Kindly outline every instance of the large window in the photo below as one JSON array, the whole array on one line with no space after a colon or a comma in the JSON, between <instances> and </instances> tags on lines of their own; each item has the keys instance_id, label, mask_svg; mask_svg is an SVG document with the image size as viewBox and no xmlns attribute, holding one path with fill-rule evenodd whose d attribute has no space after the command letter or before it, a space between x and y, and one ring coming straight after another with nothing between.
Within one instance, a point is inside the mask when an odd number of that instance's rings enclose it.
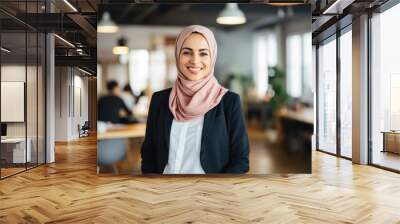
<instances>
[{"instance_id":1,"label":"large window","mask_svg":"<svg viewBox=\"0 0 400 224\"><path fill-rule=\"evenodd\" d=\"M372 51L371 96L370 101L371 107L371 121L372 159L372 163L378 165L393 169L400 170L400 102L399 98L400 94L400 65L398 55L400 51L400 46L399 42L400 36L400 31L396 28L400 19L400 6L399 4L381 13L374 15L371 20L372 26Z\"/></svg>"},{"instance_id":2,"label":"large window","mask_svg":"<svg viewBox=\"0 0 400 224\"><path fill-rule=\"evenodd\" d=\"M130 78L129 76L130 84L131 86L135 94L135 95L139 95L143 90L145 90L148 85L149 69L149 53L147 50L143 49L138 49L136 50L132 50L129 55L130 59L129 70Z\"/></svg>"},{"instance_id":3,"label":"large window","mask_svg":"<svg viewBox=\"0 0 400 224\"><path fill-rule=\"evenodd\" d=\"M167 77L167 51L163 49L158 49L150 51L145 49L135 49L130 52L129 58L130 62L129 69L129 76L130 84L135 94L138 95L148 87L150 87L153 92L161 90L165 88L168 82Z\"/></svg>"},{"instance_id":4,"label":"large window","mask_svg":"<svg viewBox=\"0 0 400 224\"><path fill-rule=\"evenodd\" d=\"M340 140L340 149L341 155L350 158L352 157L352 34L351 29L340 36Z\"/></svg>"},{"instance_id":5,"label":"large window","mask_svg":"<svg viewBox=\"0 0 400 224\"><path fill-rule=\"evenodd\" d=\"M256 88L258 96L264 96L268 88L268 67L272 67L277 65L278 52L277 39L276 35L273 31L269 30L268 31L260 32L255 35L255 56L256 60L254 65L256 69L255 72Z\"/></svg>"},{"instance_id":6,"label":"large window","mask_svg":"<svg viewBox=\"0 0 400 224\"><path fill-rule=\"evenodd\" d=\"M318 103L318 149L332 153L336 153L336 135L337 131L336 126L336 93L337 95L336 86L336 39L332 38L329 42L320 45L318 49Z\"/></svg>"},{"instance_id":7,"label":"large window","mask_svg":"<svg viewBox=\"0 0 400 224\"><path fill-rule=\"evenodd\" d=\"M311 33L305 33L301 34L295 34L287 36L286 45L286 55L287 87L289 95L293 97L300 98L304 101L311 103L313 102L312 80L312 72L311 68L312 60L311 37Z\"/></svg>"},{"instance_id":8,"label":"large window","mask_svg":"<svg viewBox=\"0 0 400 224\"><path fill-rule=\"evenodd\" d=\"M286 42L287 50L287 87L289 95L293 97L300 97L302 93L302 59L301 61L302 55L302 42L301 35L292 35L287 38L287 44Z\"/></svg>"}]
</instances>

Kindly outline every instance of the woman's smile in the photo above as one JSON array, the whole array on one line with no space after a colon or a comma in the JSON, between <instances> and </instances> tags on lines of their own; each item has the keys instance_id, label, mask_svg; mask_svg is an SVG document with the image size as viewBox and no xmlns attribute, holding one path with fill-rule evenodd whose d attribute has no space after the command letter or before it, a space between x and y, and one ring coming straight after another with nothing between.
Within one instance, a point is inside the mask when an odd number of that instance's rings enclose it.
<instances>
[{"instance_id":1,"label":"woman's smile","mask_svg":"<svg viewBox=\"0 0 400 224\"><path fill-rule=\"evenodd\" d=\"M203 68L202 67L192 66L187 66L187 69L193 74L198 74Z\"/></svg>"}]
</instances>

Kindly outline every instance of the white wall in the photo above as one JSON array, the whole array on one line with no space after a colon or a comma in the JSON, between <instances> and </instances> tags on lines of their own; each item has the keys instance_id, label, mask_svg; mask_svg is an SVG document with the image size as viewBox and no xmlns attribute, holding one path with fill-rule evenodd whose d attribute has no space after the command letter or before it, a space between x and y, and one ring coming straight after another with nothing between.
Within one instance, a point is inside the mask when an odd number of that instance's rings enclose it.
<instances>
[{"instance_id":1,"label":"white wall","mask_svg":"<svg viewBox=\"0 0 400 224\"><path fill-rule=\"evenodd\" d=\"M253 60L252 62L253 54L253 33L246 30L231 31L213 30L215 36L217 41L218 47L218 55L217 62L215 70L215 75L218 77L222 77L230 73L245 75L253 75Z\"/></svg>"},{"instance_id":2,"label":"white wall","mask_svg":"<svg viewBox=\"0 0 400 224\"><path fill-rule=\"evenodd\" d=\"M68 73L69 69L66 67L56 67L55 70L55 141L68 141L68 131L69 133L68 126L69 108L69 104L68 102L69 98L68 94L69 82L70 84Z\"/></svg>"},{"instance_id":3,"label":"white wall","mask_svg":"<svg viewBox=\"0 0 400 224\"><path fill-rule=\"evenodd\" d=\"M69 67L56 67L56 77L55 108L56 131L55 136L55 141L67 141L79 138L78 128L78 124L83 125L85 121L88 121L88 78L83 76L83 73L76 69ZM81 107L82 113L80 113L80 105Z\"/></svg>"}]
</instances>

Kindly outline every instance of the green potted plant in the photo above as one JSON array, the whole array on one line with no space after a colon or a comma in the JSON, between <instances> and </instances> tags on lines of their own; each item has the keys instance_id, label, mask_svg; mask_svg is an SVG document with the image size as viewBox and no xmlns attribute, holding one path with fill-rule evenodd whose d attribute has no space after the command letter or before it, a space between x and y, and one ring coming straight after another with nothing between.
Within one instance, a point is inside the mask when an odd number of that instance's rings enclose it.
<instances>
[{"instance_id":1,"label":"green potted plant","mask_svg":"<svg viewBox=\"0 0 400 224\"><path fill-rule=\"evenodd\" d=\"M269 80L270 86L268 87L272 88L272 90L268 90L273 92L272 96L269 102L269 105L274 116L275 117L277 116L279 112L286 104L290 98L287 92L286 86L286 82L285 78L286 76L284 71L276 66L272 67L269 67Z\"/></svg>"}]
</instances>

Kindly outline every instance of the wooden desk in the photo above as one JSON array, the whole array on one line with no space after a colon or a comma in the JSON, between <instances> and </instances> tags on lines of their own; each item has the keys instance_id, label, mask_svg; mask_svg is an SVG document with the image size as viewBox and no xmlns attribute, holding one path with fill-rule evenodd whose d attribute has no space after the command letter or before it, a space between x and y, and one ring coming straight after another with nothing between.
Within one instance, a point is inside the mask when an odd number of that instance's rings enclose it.
<instances>
[{"instance_id":1,"label":"wooden desk","mask_svg":"<svg viewBox=\"0 0 400 224\"><path fill-rule=\"evenodd\" d=\"M289 119L308 124L313 125L314 123L314 113L313 108L305 108L300 111L296 112L297 111L288 110L281 114L281 117Z\"/></svg>"},{"instance_id":2,"label":"wooden desk","mask_svg":"<svg viewBox=\"0 0 400 224\"><path fill-rule=\"evenodd\" d=\"M146 128L146 124L142 123L137 123L139 124L132 124L126 125L110 128L108 128L106 132L97 134L97 139L100 140L112 139L125 138L133 138L144 137L145 135Z\"/></svg>"},{"instance_id":3,"label":"wooden desk","mask_svg":"<svg viewBox=\"0 0 400 224\"><path fill-rule=\"evenodd\" d=\"M313 123L313 110L306 108L300 111L286 111L279 116L278 136L283 149L288 156L295 158L299 158L301 162L304 166L304 169L300 172L305 173L311 173L311 158L312 142L311 140L314 128Z\"/></svg>"}]
</instances>

